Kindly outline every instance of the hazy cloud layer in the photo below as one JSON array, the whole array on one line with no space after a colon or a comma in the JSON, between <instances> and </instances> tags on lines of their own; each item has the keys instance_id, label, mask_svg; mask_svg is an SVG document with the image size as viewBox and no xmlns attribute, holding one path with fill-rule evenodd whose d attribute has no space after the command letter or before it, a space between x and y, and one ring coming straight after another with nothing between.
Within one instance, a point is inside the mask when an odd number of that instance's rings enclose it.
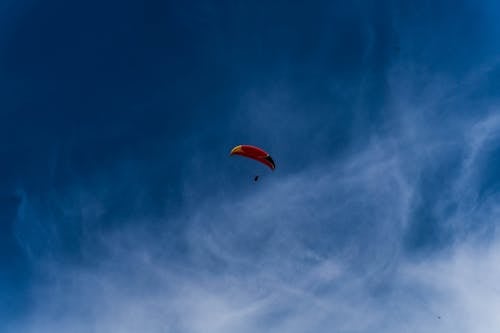
<instances>
[{"instance_id":1,"label":"hazy cloud layer","mask_svg":"<svg viewBox=\"0 0 500 333\"><path fill-rule=\"evenodd\" d=\"M9 195L2 202L2 261L6 274L0 274L0 293L10 298L0 309L0 329L9 333L118 332L220 333L231 332L395 332L492 332L500 328L500 261L499 216L500 115L498 94L499 60L495 58L498 36L497 3L465 1L379 2L375 5L320 2L308 5L286 1L264 5L230 1L217 6L205 1L182 4L148 1L98 4L91 1L75 4L59 1L30 3L30 9L8 4L12 25L1 34L0 76L2 81L1 152L7 157L0 167L1 190ZM227 156L232 145L249 142L269 148L279 166L273 174L265 173L257 184L252 182L256 166Z\"/></svg>"},{"instance_id":2,"label":"hazy cloud layer","mask_svg":"<svg viewBox=\"0 0 500 333\"><path fill-rule=\"evenodd\" d=\"M230 190L186 204L184 212L177 216L185 231L175 235L162 231L155 233L137 226L105 231L95 244L86 243L82 251L92 258L86 265L73 267L52 261L44 261L45 280L34 287L32 311L22 323L13 327L12 332L271 332L374 332L490 332L499 326L500 292L496 284L500 277L500 244L496 235L496 225L500 216L497 192L482 180L489 161L498 152L500 121L495 104L487 105L474 115L444 116L440 110L442 102L460 108L466 89L451 90L440 80L430 80L423 90L415 91L412 79L404 80L396 70L392 85L394 96L387 106L395 110L384 134L373 135L363 147L339 158L293 173L268 177L252 188L232 196ZM68 195L86 199L77 207L86 206L91 220L100 219L101 211L83 190ZM445 240L430 250L426 241L429 237ZM180 257L172 248L174 238L185 253ZM432 202L425 203L426 215L422 219L421 204L429 198ZM195 191L193 183L187 182L186 191Z\"/></svg>"}]
</instances>

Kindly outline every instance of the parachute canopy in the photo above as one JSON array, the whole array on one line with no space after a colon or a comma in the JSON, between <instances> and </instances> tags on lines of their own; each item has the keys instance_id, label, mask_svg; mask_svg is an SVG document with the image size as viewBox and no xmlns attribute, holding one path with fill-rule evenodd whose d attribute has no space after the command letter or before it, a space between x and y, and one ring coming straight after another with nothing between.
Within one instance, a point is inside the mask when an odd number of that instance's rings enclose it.
<instances>
[{"instance_id":1,"label":"parachute canopy","mask_svg":"<svg viewBox=\"0 0 500 333\"><path fill-rule=\"evenodd\" d=\"M275 170L275 163L269 154L265 151L260 148L254 146L248 145L238 145L231 150L230 155L238 155L253 159L268 166L271 170Z\"/></svg>"}]
</instances>

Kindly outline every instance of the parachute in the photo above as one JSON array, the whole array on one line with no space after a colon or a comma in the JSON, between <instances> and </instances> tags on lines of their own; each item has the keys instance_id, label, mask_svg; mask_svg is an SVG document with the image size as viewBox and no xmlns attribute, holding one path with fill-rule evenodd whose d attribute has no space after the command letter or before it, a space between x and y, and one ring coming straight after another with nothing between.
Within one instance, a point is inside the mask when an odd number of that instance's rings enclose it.
<instances>
[{"instance_id":1,"label":"parachute","mask_svg":"<svg viewBox=\"0 0 500 333\"><path fill-rule=\"evenodd\" d=\"M234 155L238 155L253 159L261 163L269 167L273 172L276 166L274 161L268 153L260 148L254 146L248 145L239 145L231 149L230 156ZM258 178L254 180L257 181Z\"/></svg>"}]
</instances>

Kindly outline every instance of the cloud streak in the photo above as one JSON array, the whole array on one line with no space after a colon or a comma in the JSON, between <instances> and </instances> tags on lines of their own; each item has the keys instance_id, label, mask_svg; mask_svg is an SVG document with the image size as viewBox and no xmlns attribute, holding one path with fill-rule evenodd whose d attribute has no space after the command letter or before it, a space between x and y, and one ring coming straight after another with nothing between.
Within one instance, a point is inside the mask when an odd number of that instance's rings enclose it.
<instances>
[{"instance_id":1,"label":"cloud streak","mask_svg":"<svg viewBox=\"0 0 500 333\"><path fill-rule=\"evenodd\" d=\"M360 80L337 81L327 75L318 80L308 74L315 61L314 53L303 56L312 63L283 74L287 66L271 75L272 79L252 90L242 83L235 91L244 90L236 117L224 121L224 125L249 124L243 138L248 139L253 131L283 155L278 162L289 163L297 150L288 143L313 147L295 166L281 169L258 183L236 190L230 170L214 162L214 152L205 153L200 143L216 141L211 135L220 128L199 124L201 131L183 139L182 150L193 148L193 156L177 163L178 153L154 167L133 160L107 168L108 174L85 177L38 196L28 190L23 191L15 228L17 239L37 274L30 288L31 304L20 320L10 325L5 332L47 333L72 332L187 332L343 332L348 333L389 332L490 332L499 327L500 291L496 284L500 277L500 241L496 227L500 216L498 180L491 176L500 148L500 119L497 100L479 95L482 86L498 68L498 61L479 67L459 80L444 73L434 73L402 56L391 68L386 62L383 34L369 21L357 41L368 40L362 59L368 70ZM165 170L182 166L182 172L174 173L183 183L182 198L171 199L178 209L156 209L154 214L144 213L164 202L150 193L170 194L176 190L151 192L147 189ZM346 133L353 133L340 154L316 153L322 146L335 152ZM319 60L335 50L320 49ZM402 54L414 46L401 43ZM294 49L294 38L282 42ZM128 179L146 169L152 173ZM377 124L372 124L372 110L376 111ZM311 93L317 86L326 87L324 91ZM350 63L347 51L339 57ZM308 162L317 154L320 162ZM232 140L238 135L228 130ZM289 54L277 47L276 53ZM305 76L306 84L296 83ZM167 143L172 148L177 139ZM356 113L352 121L349 111Z\"/></svg>"},{"instance_id":2,"label":"cloud streak","mask_svg":"<svg viewBox=\"0 0 500 333\"><path fill-rule=\"evenodd\" d=\"M44 265L46 279L33 289L33 308L24 321L13 326L9 332L219 332L304 332L332 330L339 332L489 332L499 326L500 291L496 285L500 277L500 247L495 226L500 216L495 192L488 197L478 197L482 174L478 172L498 145L499 118L492 105L472 123L459 118L442 118L440 123L433 122L440 113L434 106L443 95L436 90L440 83L419 99L425 104L414 103L415 93L408 90L389 104L397 106L400 113L391 123L392 130L385 134L376 134L364 148L325 164L312 166L299 172L265 179L259 186L235 196L224 194L186 205L185 212L177 217L185 227L184 233L173 236L164 231L156 234L129 226L123 229L105 232L99 242L97 254L87 265L72 267L49 261ZM453 237L451 243L438 252L421 252L421 256L409 256L405 249L406 238L418 220L413 216L423 196L425 177L450 160L454 161L457 171L446 175L441 195L433 195L434 201L428 208L432 210L433 222ZM174 237L181 237L185 253L180 256L169 246ZM479 224L490 231L490 238L486 238L471 223ZM453 98L448 103L461 104L459 95ZM441 191L438 185L430 191Z\"/></svg>"}]
</instances>

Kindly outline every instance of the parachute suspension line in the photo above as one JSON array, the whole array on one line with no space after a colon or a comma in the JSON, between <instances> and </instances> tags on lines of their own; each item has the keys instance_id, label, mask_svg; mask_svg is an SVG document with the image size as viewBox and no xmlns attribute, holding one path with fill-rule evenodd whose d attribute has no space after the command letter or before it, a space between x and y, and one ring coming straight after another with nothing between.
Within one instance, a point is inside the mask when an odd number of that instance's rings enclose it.
<instances>
[{"instance_id":1,"label":"parachute suspension line","mask_svg":"<svg viewBox=\"0 0 500 333\"><path fill-rule=\"evenodd\" d=\"M248 158L252 159L263 164L268 167L273 172L276 166L276 165L270 154L258 147L249 145L238 145L232 149L229 155L231 156L235 155L239 155ZM260 174L256 174L258 175L253 176L253 181L256 182L263 176Z\"/></svg>"}]
</instances>

